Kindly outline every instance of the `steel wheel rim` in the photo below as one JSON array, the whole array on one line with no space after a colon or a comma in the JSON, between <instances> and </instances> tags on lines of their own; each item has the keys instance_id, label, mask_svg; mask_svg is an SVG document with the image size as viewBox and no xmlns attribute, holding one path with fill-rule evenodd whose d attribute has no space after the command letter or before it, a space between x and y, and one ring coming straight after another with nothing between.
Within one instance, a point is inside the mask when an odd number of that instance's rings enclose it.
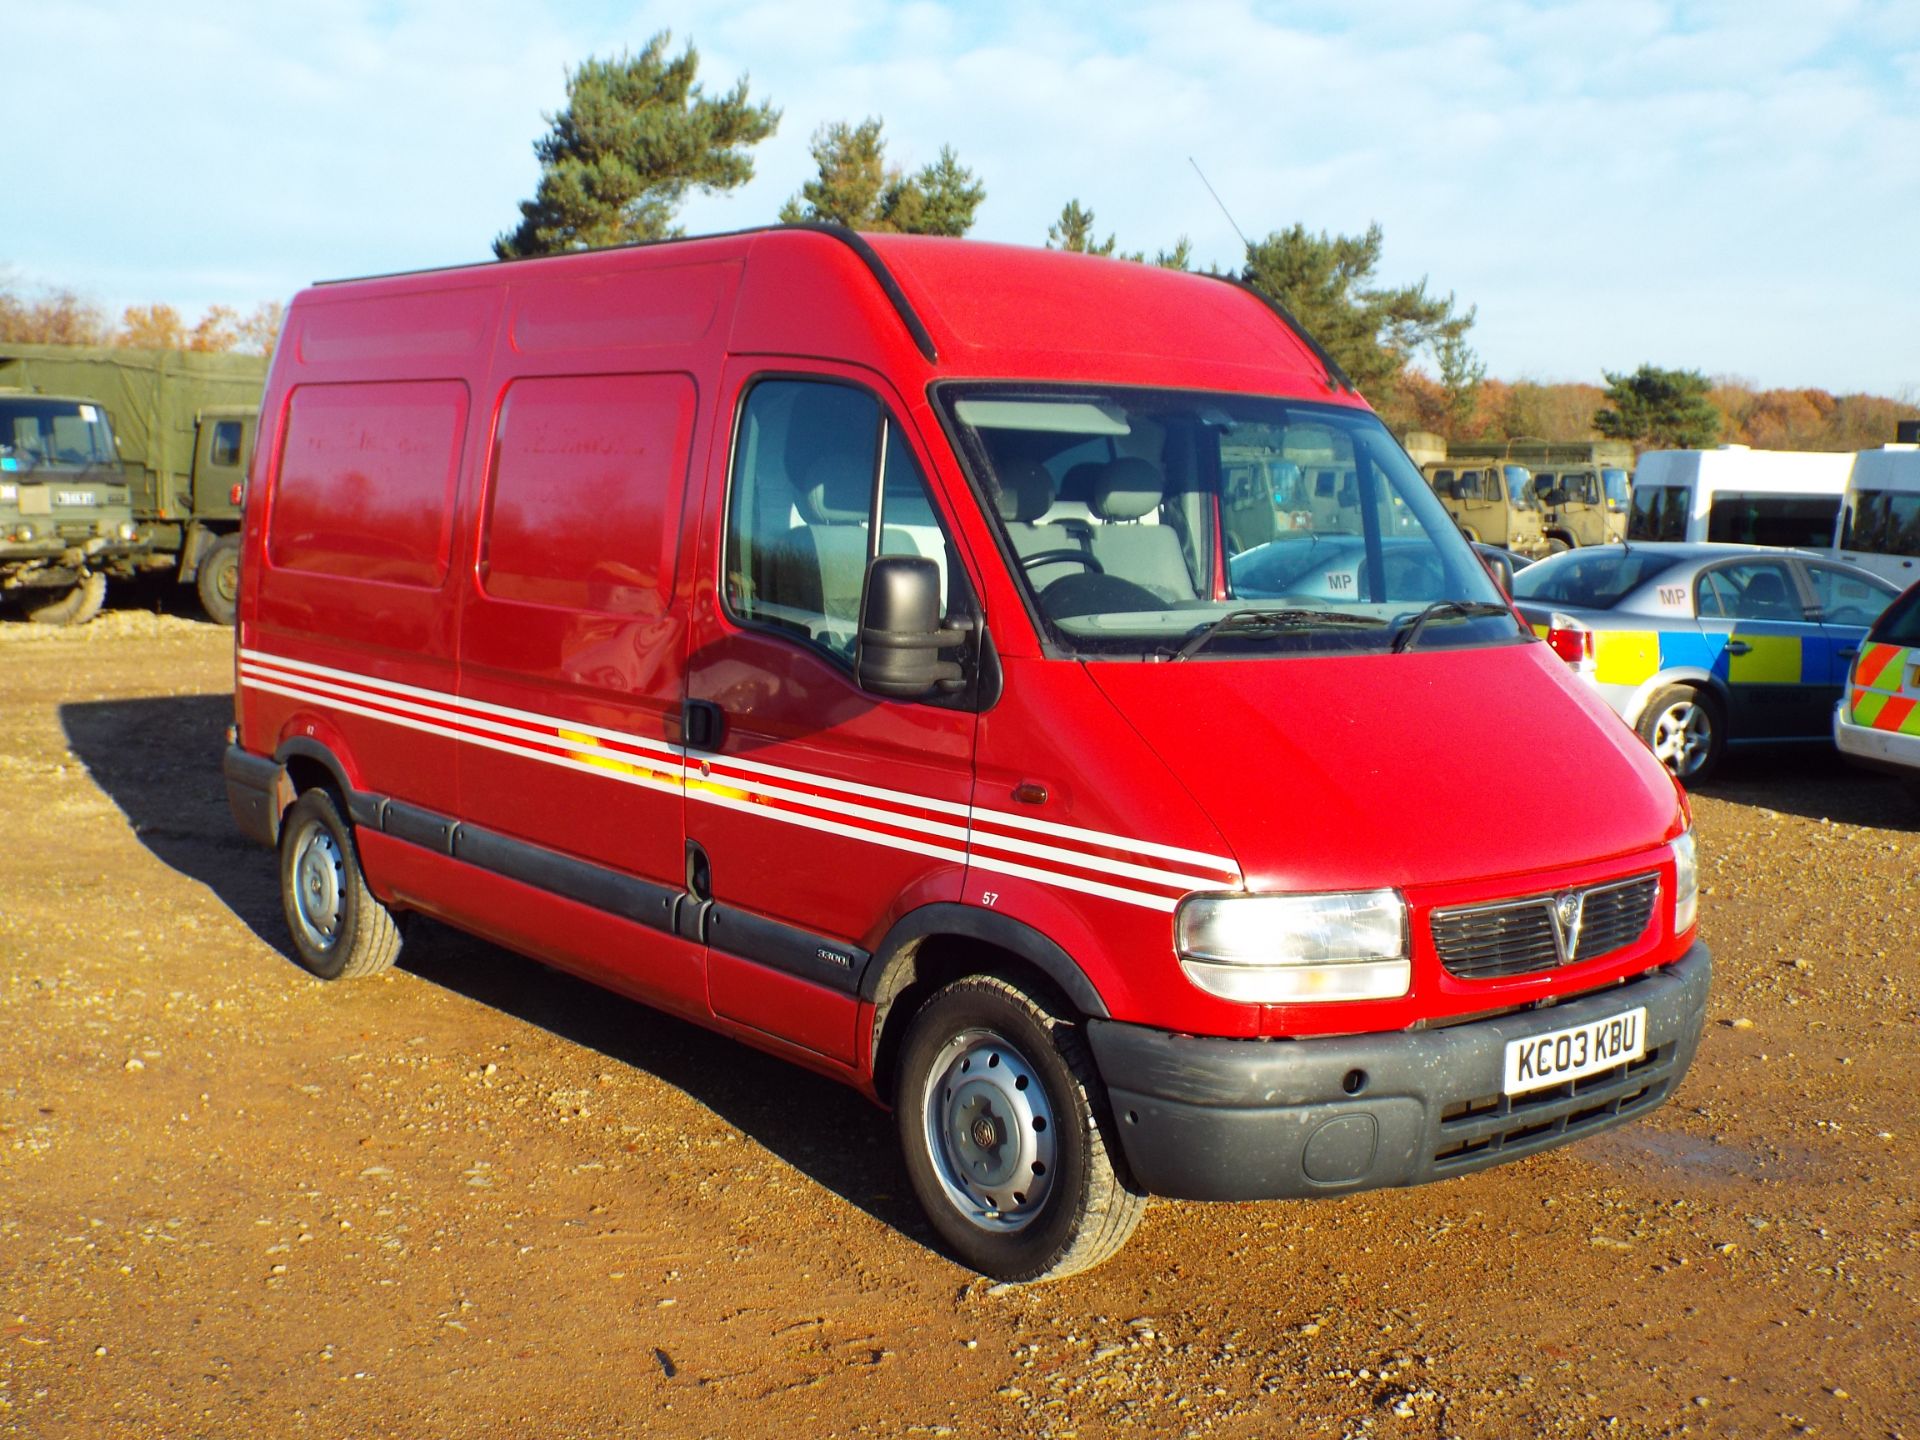
<instances>
[{"instance_id":1,"label":"steel wheel rim","mask_svg":"<svg viewBox=\"0 0 1920 1440\"><path fill-rule=\"evenodd\" d=\"M238 563L223 563L216 570L214 578L214 588L218 596L224 601L232 602L237 600L238 588Z\"/></svg>"},{"instance_id":2,"label":"steel wheel rim","mask_svg":"<svg viewBox=\"0 0 1920 1440\"><path fill-rule=\"evenodd\" d=\"M1057 1126L1041 1077L1020 1050L989 1029L968 1029L947 1040L931 1066L921 1105L926 1143L935 1175L951 1207L969 1223L991 1234L1023 1231L1044 1211L1056 1178Z\"/></svg>"},{"instance_id":3,"label":"steel wheel rim","mask_svg":"<svg viewBox=\"0 0 1920 1440\"><path fill-rule=\"evenodd\" d=\"M1652 748L1656 756L1675 774L1684 777L1696 773L1704 764L1711 748L1712 724L1704 706L1694 701L1681 701L1669 706L1657 718L1653 731Z\"/></svg>"},{"instance_id":4,"label":"steel wheel rim","mask_svg":"<svg viewBox=\"0 0 1920 1440\"><path fill-rule=\"evenodd\" d=\"M292 869L294 919L306 941L316 951L329 951L338 940L344 905L344 860L339 847L324 826L310 825L297 844Z\"/></svg>"}]
</instances>

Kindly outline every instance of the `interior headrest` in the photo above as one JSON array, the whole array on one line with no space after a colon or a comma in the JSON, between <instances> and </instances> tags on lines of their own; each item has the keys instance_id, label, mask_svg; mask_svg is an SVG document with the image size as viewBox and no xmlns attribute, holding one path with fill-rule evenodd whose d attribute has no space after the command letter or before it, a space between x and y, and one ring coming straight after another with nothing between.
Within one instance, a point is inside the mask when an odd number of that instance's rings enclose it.
<instances>
[{"instance_id":1,"label":"interior headrest","mask_svg":"<svg viewBox=\"0 0 1920 1440\"><path fill-rule=\"evenodd\" d=\"M1056 494L1055 484L1049 471L1040 463L1029 461L1017 461L1000 468L997 477L996 507L1003 520L1026 523L1036 522L1052 507Z\"/></svg>"},{"instance_id":2,"label":"interior headrest","mask_svg":"<svg viewBox=\"0 0 1920 1440\"><path fill-rule=\"evenodd\" d=\"M807 468L797 502L803 516L811 523L860 523L868 518L872 501L872 474L849 456L827 455L816 458Z\"/></svg>"},{"instance_id":3,"label":"interior headrest","mask_svg":"<svg viewBox=\"0 0 1920 1440\"><path fill-rule=\"evenodd\" d=\"M1096 480L1091 506L1096 515L1106 520L1132 520L1140 518L1155 510L1164 498L1164 480L1158 467L1146 460L1135 457L1125 457L1105 464Z\"/></svg>"}]
</instances>

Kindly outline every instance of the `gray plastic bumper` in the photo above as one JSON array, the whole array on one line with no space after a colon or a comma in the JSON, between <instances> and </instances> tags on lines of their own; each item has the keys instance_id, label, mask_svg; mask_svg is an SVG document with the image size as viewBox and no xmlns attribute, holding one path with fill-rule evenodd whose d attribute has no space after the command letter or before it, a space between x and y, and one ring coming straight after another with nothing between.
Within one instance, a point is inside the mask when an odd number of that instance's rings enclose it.
<instances>
[{"instance_id":1,"label":"gray plastic bumper","mask_svg":"<svg viewBox=\"0 0 1920 1440\"><path fill-rule=\"evenodd\" d=\"M1110 1097L1122 1147L1135 1178L1152 1193L1191 1199L1267 1199L1419 1184L1471 1172L1610 1128L1653 1110L1669 1096L1694 1057L1703 1026L1712 961L1705 946L1697 943L1680 961L1614 988L1557 1005L1432 1030L1293 1040L1249 1040L1181 1035L1114 1021L1088 1020L1087 1033ZM1647 1009L1644 1058L1577 1081L1513 1097L1502 1094L1507 1043L1595 1021L1641 1006Z\"/></svg>"},{"instance_id":2,"label":"gray plastic bumper","mask_svg":"<svg viewBox=\"0 0 1920 1440\"><path fill-rule=\"evenodd\" d=\"M228 801L238 827L245 836L271 849L277 845L280 813L276 802L282 767L273 760L254 755L235 745L229 745L223 754L222 767Z\"/></svg>"}]
</instances>

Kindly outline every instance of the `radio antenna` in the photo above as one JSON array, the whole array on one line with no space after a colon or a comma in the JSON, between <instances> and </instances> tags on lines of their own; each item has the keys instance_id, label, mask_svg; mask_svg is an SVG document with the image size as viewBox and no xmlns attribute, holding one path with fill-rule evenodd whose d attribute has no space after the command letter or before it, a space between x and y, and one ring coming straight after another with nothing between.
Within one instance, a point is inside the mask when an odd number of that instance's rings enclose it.
<instances>
[{"instance_id":1,"label":"radio antenna","mask_svg":"<svg viewBox=\"0 0 1920 1440\"><path fill-rule=\"evenodd\" d=\"M1193 157L1189 156L1189 162L1233 228L1247 250L1251 251L1251 245L1247 238Z\"/></svg>"}]
</instances>

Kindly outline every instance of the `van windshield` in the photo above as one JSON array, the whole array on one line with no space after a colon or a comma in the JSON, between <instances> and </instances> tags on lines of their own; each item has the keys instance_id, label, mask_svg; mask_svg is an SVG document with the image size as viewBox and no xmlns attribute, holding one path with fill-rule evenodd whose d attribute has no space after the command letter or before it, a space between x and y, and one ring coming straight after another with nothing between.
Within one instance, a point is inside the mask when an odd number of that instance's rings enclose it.
<instances>
[{"instance_id":1,"label":"van windshield","mask_svg":"<svg viewBox=\"0 0 1920 1440\"><path fill-rule=\"evenodd\" d=\"M952 383L935 393L1037 620L1059 654L1162 659L1441 648L1513 642L1527 635L1411 460L1370 412L1298 401L1165 390Z\"/></svg>"}]
</instances>

